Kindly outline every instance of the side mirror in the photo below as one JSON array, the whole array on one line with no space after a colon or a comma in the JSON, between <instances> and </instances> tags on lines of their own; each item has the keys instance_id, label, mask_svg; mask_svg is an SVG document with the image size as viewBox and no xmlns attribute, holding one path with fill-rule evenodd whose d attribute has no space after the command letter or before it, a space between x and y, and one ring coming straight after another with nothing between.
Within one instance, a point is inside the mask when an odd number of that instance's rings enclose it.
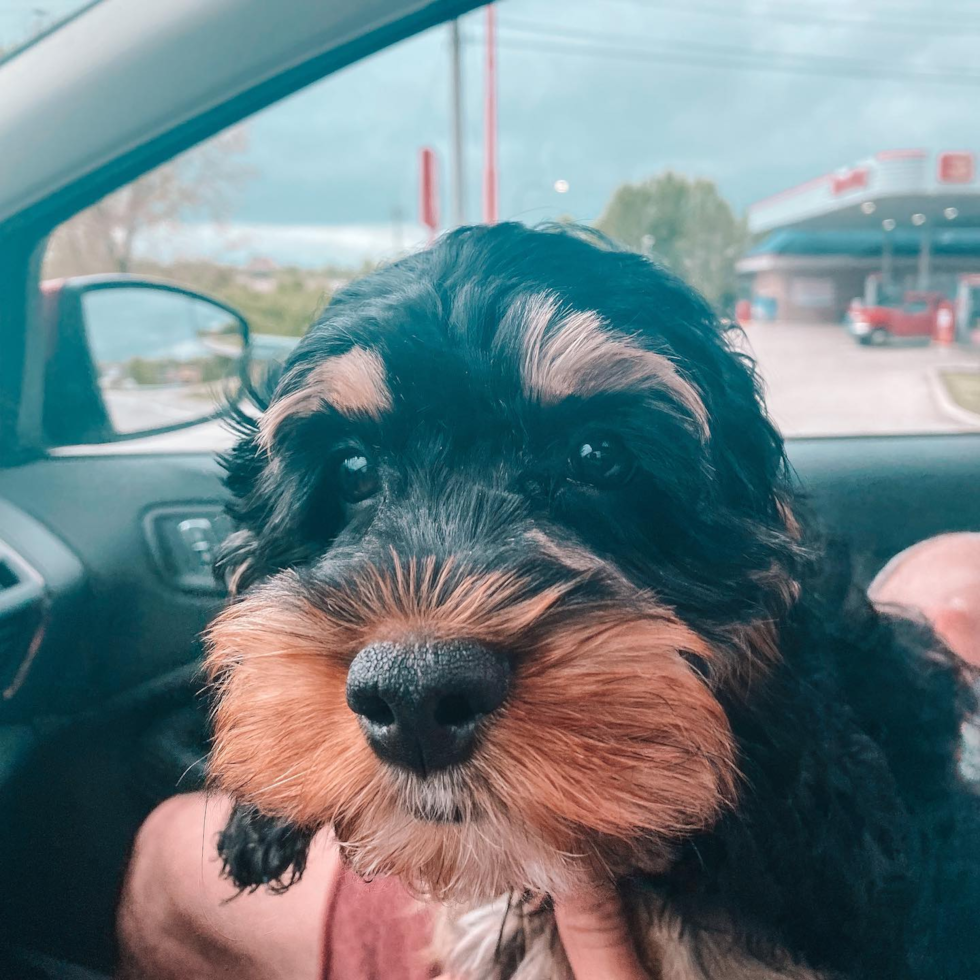
<instances>
[{"instance_id":1,"label":"side mirror","mask_svg":"<svg viewBox=\"0 0 980 980\"><path fill-rule=\"evenodd\" d=\"M42 319L47 327L48 353L45 374L44 426L49 443L59 445L105 442L177 429L221 416L229 397L234 401L249 353L249 333L246 321L237 311L215 299L169 283L130 276L87 276L46 282L42 287Z\"/></svg>"}]
</instances>

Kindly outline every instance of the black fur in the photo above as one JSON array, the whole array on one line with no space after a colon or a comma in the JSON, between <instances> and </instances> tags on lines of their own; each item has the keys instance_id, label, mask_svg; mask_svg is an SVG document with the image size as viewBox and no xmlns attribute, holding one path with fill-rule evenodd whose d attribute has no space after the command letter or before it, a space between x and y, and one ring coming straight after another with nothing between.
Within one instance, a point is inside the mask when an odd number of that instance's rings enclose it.
<instances>
[{"instance_id":1,"label":"black fur","mask_svg":"<svg viewBox=\"0 0 980 980\"><path fill-rule=\"evenodd\" d=\"M275 396L294 390L310 367L356 343L383 350L397 403L393 422L362 426L356 438L390 460L386 505L346 507L336 500L328 464L332 448L351 442L335 412L299 420L281 433L284 467L267 468L251 418L242 417L242 440L226 460L233 515L240 527L220 560L226 568L248 563L244 586L286 567L322 570L325 555L337 573L366 554L378 562L391 544L510 561L505 527L531 519L559 528L615 564L633 582L658 593L704 636L725 648L733 625L778 617L781 661L748 695L718 691L737 738L743 783L738 806L709 831L683 843L679 861L663 878L634 878L623 888L657 891L695 934L734 921L737 942L764 960L785 948L802 964L845 978L980 978L980 820L977 797L956 770L960 725L975 707L963 671L924 628L877 613L852 583L846 559L832 561L806 526L801 538L788 530L780 505L799 509L780 438L764 411L753 364L738 353L707 304L681 281L637 255L617 251L593 235L501 225L455 231L427 250L378 271L343 290L292 355ZM711 420L707 444L678 406L611 396L584 405L572 399L543 420L523 404L515 372L520 337L500 336L500 326L517 299L549 289L572 309L598 311L609 323L674 360L699 390ZM301 873L310 834L239 809L221 841L226 867L241 887L253 887ZM568 435L594 428L596 416L622 436L637 457L637 475L628 485L601 495L568 482L564 469ZM766 574L774 569L800 583L800 597L790 610L775 607Z\"/></svg>"},{"instance_id":2,"label":"black fur","mask_svg":"<svg viewBox=\"0 0 980 980\"><path fill-rule=\"evenodd\" d=\"M854 589L842 609L802 601L784 631L783 664L754 699L726 705L739 742L744 784L738 807L708 833L687 843L686 854L666 880L641 885L661 889L688 923L710 929L712 916L720 910L739 921L745 946L765 959L767 949L790 948L804 963L844 977L915 978L980 976L980 943L969 922L980 907L980 806L955 769L961 718L976 707L948 662L927 630L907 621L881 618Z\"/></svg>"},{"instance_id":3,"label":"black fur","mask_svg":"<svg viewBox=\"0 0 980 980\"><path fill-rule=\"evenodd\" d=\"M226 826L218 837L217 850L223 862L223 873L233 881L240 890L251 892L264 886L274 893L283 892L300 879L305 871L309 847L313 834L302 831L285 822L259 813L254 807L236 803Z\"/></svg>"}]
</instances>

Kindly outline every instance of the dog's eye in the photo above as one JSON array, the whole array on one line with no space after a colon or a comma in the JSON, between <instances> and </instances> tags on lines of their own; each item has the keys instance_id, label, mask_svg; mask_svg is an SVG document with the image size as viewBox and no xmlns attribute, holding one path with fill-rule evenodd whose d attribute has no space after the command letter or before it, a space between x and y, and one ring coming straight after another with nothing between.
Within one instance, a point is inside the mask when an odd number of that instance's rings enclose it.
<instances>
[{"instance_id":1,"label":"dog's eye","mask_svg":"<svg viewBox=\"0 0 980 980\"><path fill-rule=\"evenodd\" d=\"M361 453L352 453L343 458L339 465L339 488L340 494L348 503L355 503L363 500L375 494L380 487L380 479L377 468L369 457Z\"/></svg>"},{"instance_id":2,"label":"dog's eye","mask_svg":"<svg viewBox=\"0 0 980 980\"><path fill-rule=\"evenodd\" d=\"M629 452L617 438L610 436L592 438L578 443L570 458L570 465L574 479L599 487L615 486L626 482L633 472L633 461Z\"/></svg>"}]
</instances>

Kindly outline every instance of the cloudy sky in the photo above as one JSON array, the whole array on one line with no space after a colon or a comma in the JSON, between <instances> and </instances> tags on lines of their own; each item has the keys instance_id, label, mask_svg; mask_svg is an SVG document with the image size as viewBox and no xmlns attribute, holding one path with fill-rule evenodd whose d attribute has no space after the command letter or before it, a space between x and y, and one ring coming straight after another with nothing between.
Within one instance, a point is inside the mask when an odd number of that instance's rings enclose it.
<instances>
[{"instance_id":1,"label":"cloudy sky","mask_svg":"<svg viewBox=\"0 0 980 980\"><path fill-rule=\"evenodd\" d=\"M566 213L584 221L596 218L618 183L642 179L668 168L713 179L735 207L875 152L888 148L980 149L980 65L980 4L964 0L662 0L505 0L499 4L500 187L502 216L533 221ZM408 225L417 218L417 150L422 145L435 146L442 160L444 193L448 188L448 29L441 26L312 86L249 120L247 162L254 175L236 194L232 220L243 225L385 225L398 213ZM478 10L463 20L469 220L479 219L484 14ZM79 0L0 0L0 43L18 40L43 21L78 5ZM556 193L555 180L568 181L568 193Z\"/></svg>"}]
</instances>

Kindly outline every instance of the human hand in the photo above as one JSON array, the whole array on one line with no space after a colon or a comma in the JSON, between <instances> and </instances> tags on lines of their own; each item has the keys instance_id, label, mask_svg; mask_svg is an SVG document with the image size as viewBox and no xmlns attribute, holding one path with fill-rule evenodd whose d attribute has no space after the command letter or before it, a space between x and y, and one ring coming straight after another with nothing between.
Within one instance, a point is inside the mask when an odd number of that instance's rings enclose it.
<instances>
[{"instance_id":1,"label":"human hand","mask_svg":"<svg viewBox=\"0 0 980 980\"><path fill-rule=\"evenodd\" d=\"M612 884L595 882L555 900L555 915L561 940L576 980L650 980L640 962L631 936L620 898Z\"/></svg>"}]
</instances>

